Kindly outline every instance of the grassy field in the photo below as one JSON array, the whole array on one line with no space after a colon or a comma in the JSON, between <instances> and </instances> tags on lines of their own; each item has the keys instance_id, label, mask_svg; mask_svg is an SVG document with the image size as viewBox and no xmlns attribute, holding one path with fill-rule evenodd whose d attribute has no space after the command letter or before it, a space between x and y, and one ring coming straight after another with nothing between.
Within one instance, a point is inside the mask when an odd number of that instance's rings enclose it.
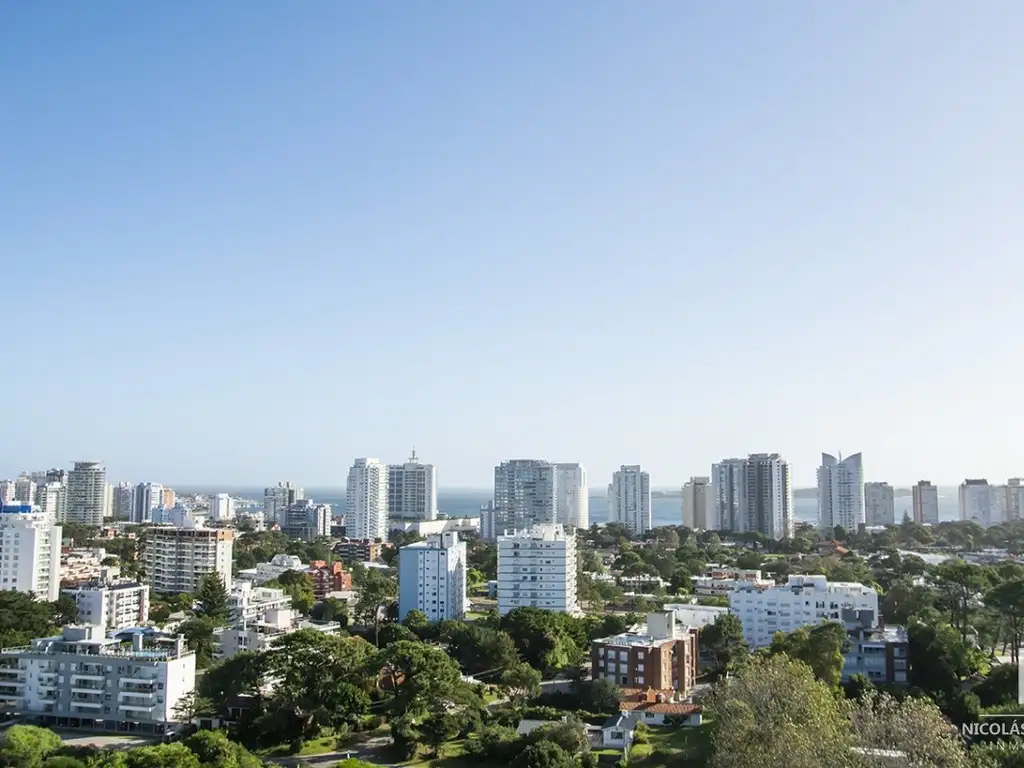
<instances>
[{"instance_id":1,"label":"grassy field","mask_svg":"<svg viewBox=\"0 0 1024 768\"><path fill-rule=\"evenodd\" d=\"M649 734L649 743L634 745L630 753L630 765L639 768L682 768L704 766L710 751L710 726L706 718L704 724L699 727L651 727Z\"/></svg>"}]
</instances>

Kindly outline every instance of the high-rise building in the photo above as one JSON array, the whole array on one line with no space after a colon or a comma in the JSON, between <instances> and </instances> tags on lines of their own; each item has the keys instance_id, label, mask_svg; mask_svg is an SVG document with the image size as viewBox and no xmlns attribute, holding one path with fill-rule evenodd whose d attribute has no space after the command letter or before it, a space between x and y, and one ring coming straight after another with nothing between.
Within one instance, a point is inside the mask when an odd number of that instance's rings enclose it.
<instances>
[{"instance_id":1,"label":"high-rise building","mask_svg":"<svg viewBox=\"0 0 1024 768\"><path fill-rule=\"evenodd\" d=\"M219 522L225 522L234 519L235 507L235 501L228 493L219 493L210 497L210 515L213 520Z\"/></svg>"},{"instance_id":2,"label":"high-rise building","mask_svg":"<svg viewBox=\"0 0 1024 768\"><path fill-rule=\"evenodd\" d=\"M863 470L861 452L842 459L823 452L822 461L817 474L818 490L819 530L826 534L838 526L848 531L857 531L860 525L865 523Z\"/></svg>"},{"instance_id":3,"label":"high-rise building","mask_svg":"<svg viewBox=\"0 0 1024 768\"><path fill-rule=\"evenodd\" d=\"M310 499L303 499L292 504L283 514L282 531L292 537L311 542L330 535L331 513L331 506L327 504L318 504Z\"/></svg>"},{"instance_id":4,"label":"high-rise building","mask_svg":"<svg viewBox=\"0 0 1024 768\"><path fill-rule=\"evenodd\" d=\"M52 520L60 522L65 520L67 516L67 488L63 481L48 481L37 486L35 504L41 511L50 516Z\"/></svg>"},{"instance_id":5,"label":"high-rise building","mask_svg":"<svg viewBox=\"0 0 1024 768\"><path fill-rule=\"evenodd\" d=\"M347 537L357 539L386 539L388 531L388 483L389 475L388 466L376 458L358 458L349 471L347 482L345 523Z\"/></svg>"},{"instance_id":6,"label":"high-rise building","mask_svg":"<svg viewBox=\"0 0 1024 768\"><path fill-rule=\"evenodd\" d=\"M460 620L464 617L466 597L466 544L460 541L457 532L449 532L438 535L428 536L426 540L402 546L398 551L399 559L398 575L399 591L399 620L403 620L411 610L419 610L426 614L428 621Z\"/></svg>"},{"instance_id":7,"label":"high-rise building","mask_svg":"<svg viewBox=\"0 0 1024 768\"><path fill-rule=\"evenodd\" d=\"M114 486L112 484L106 483L104 489L103 515L104 519L110 519L113 515Z\"/></svg>"},{"instance_id":8,"label":"high-rise building","mask_svg":"<svg viewBox=\"0 0 1024 768\"><path fill-rule=\"evenodd\" d=\"M589 526L589 495L586 469L578 463L555 463L556 483L555 521L564 526L586 530Z\"/></svg>"},{"instance_id":9,"label":"high-rise building","mask_svg":"<svg viewBox=\"0 0 1024 768\"><path fill-rule=\"evenodd\" d=\"M16 492L15 481L7 479L9 480L0 480L0 505L7 504L12 505L16 503Z\"/></svg>"},{"instance_id":10,"label":"high-rise building","mask_svg":"<svg viewBox=\"0 0 1024 768\"><path fill-rule=\"evenodd\" d=\"M497 524L496 509L494 501L481 505L479 514L480 524L480 538L485 541L495 541L497 537L501 532Z\"/></svg>"},{"instance_id":11,"label":"high-rise building","mask_svg":"<svg viewBox=\"0 0 1024 768\"><path fill-rule=\"evenodd\" d=\"M779 454L751 454L746 461L744 473L745 487L746 531L758 532L774 540L779 540L793 536L793 517L789 465Z\"/></svg>"},{"instance_id":12,"label":"high-rise building","mask_svg":"<svg viewBox=\"0 0 1024 768\"><path fill-rule=\"evenodd\" d=\"M132 507L131 522L137 524L146 524L154 522L154 513L163 506L163 486L155 483L139 483L134 490L134 497Z\"/></svg>"},{"instance_id":13,"label":"high-rise building","mask_svg":"<svg viewBox=\"0 0 1024 768\"><path fill-rule=\"evenodd\" d=\"M108 498L105 467L100 462L88 461L75 462L73 469L68 474L67 509L66 516L68 522L97 527L102 526Z\"/></svg>"},{"instance_id":14,"label":"high-rise building","mask_svg":"<svg viewBox=\"0 0 1024 768\"><path fill-rule=\"evenodd\" d=\"M744 473L747 461L739 458L729 458L712 465L711 482L711 504L708 516L708 529L740 533L744 531L746 523Z\"/></svg>"},{"instance_id":15,"label":"high-rise building","mask_svg":"<svg viewBox=\"0 0 1024 768\"><path fill-rule=\"evenodd\" d=\"M895 517L894 488L886 482L866 482L864 486L865 520L867 525L874 526L892 525L896 523Z\"/></svg>"},{"instance_id":16,"label":"high-rise building","mask_svg":"<svg viewBox=\"0 0 1024 768\"><path fill-rule=\"evenodd\" d=\"M652 528L651 490L649 474L641 469L641 465L623 465L613 475L612 482L608 488L609 522L621 523L632 536L641 536Z\"/></svg>"},{"instance_id":17,"label":"high-rise building","mask_svg":"<svg viewBox=\"0 0 1024 768\"><path fill-rule=\"evenodd\" d=\"M194 593L199 586L203 576L209 573L217 573L227 587L231 584L233 533L232 529L209 529L198 523L187 521L187 527L155 526L148 530L142 557L149 585L157 593Z\"/></svg>"},{"instance_id":18,"label":"high-rise building","mask_svg":"<svg viewBox=\"0 0 1024 768\"><path fill-rule=\"evenodd\" d=\"M168 508L173 508L176 504L176 493L172 488L164 487L162 491L162 501L161 506Z\"/></svg>"},{"instance_id":19,"label":"high-rise building","mask_svg":"<svg viewBox=\"0 0 1024 768\"><path fill-rule=\"evenodd\" d=\"M59 597L62 529L51 515L39 510L34 510L31 504L0 505L0 590L11 590L30 593L43 600L54 601Z\"/></svg>"},{"instance_id":20,"label":"high-rise building","mask_svg":"<svg viewBox=\"0 0 1024 768\"><path fill-rule=\"evenodd\" d=\"M264 492L264 519L268 524L281 523L285 512L291 505L305 498L303 489L296 486L289 482L280 482L275 486L266 488Z\"/></svg>"},{"instance_id":21,"label":"high-rise building","mask_svg":"<svg viewBox=\"0 0 1024 768\"><path fill-rule=\"evenodd\" d=\"M715 529L737 533L758 532L775 540L792 537L794 524L789 465L778 453L749 454L746 459L726 459L712 466L709 524L714 521Z\"/></svg>"},{"instance_id":22,"label":"high-rise building","mask_svg":"<svg viewBox=\"0 0 1024 768\"><path fill-rule=\"evenodd\" d=\"M35 499L37 484L28 474L24 472L14 480L14 501L23 504L33 504Z\"/></svg>"},{"instance_id":23,"label":"high-rise building","mask_svg":"<svg viewBox=\"0 0 1024 768\"><path fill-rule=\"evenodd\" d=\"M503 462L494 469L494 510L495 528L500 534L507 531L526 530L537 524L551 524L555 522L557 493L557 471L554 464L544 460L518 459Z\"/></svg>"},{"instance_id":24,"label":"high-rise building","mask_svg":"<svg viewBox=\"0 0 1024 768\"><path fill-rule=\"evenodd\" d=\"M682 486L682 499L681 503L682 517L682 524L690 529L705 530L711 529L708 522L714 519L714 496L710 477L692 477Z\"/></svg>"},{"instance_id":25,"label":"high-rise building","mask_svg":"<svg viewBox=\"0 0 1024 768\"><path fill-rule=\"evenodd\" d=\"M117 520L128 521L132 521L132 513L134 506L135 488L129 483L125 482L121 482L113 489L113 500L112 511L113 517Z\"/></svg>"},{"instance_id":26,"label":"high-rise building","mask_svg":"<svg viewBox=\"0 0 1024 768\"><path fill-rule=\"evenodd\" d=\"M960 519L964 521L972 521L984 528L990 527L998 522L999 502L999 488L990 485L986 479L965 479L959 490L959 507Z\"/></svg>"},{"instance_id":27,"label":"high-rise building","mask_svg":"<svg viewBox=\"0 0 1024 768\"><path fill-rule=\"evenodd\" d=\"M419 461L414 450L409 460L403 464L388 465L388 519L436 520L437 516L437 501L436 470L433 464L424 464Z\"/></svg>"},{"instance_id":28,"label":"high-rise building","mask_svg":"<svg viewBox=\"0 0 1024 768\"><path fill-rule=\"evenodd\" d=\"M1020 478L1010 478L1005 486L1003 486L1004 491L1003 512L1002 517L1003 521L1008 522L1020 520L1024 511L1024 487Z\"/></svg>"},{"instance_id":29,"label":"high-rise building","mask_svg":"<svg viewBox=\"0 0 1024 768\"><path fill-rule=\"evenodd\" d=\"M578 614L577 593L577 564L575 535L566 532L560 525L548 524L497 537L497 598L499 615L505 615L517 607L534 607L557 612Z\"/></svg>"},{"instance_id":30,"label":"high-rise building","mask_svg":"<svg viewBox=\"0 0 1024 768\"><path fill-rule=\"evenodd\" d=\"M938 488L926 480L922 480L912 487L913 518L915 522L934 525L939 523L938 496Z\"/></svg>"}]
</instances>

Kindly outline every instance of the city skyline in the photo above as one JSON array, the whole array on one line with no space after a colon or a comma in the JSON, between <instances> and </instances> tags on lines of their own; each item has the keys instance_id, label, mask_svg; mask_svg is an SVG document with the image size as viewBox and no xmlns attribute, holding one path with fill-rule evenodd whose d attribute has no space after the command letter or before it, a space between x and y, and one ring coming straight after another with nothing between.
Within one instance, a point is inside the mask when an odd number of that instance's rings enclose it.
<instances>
[{"instance_id":1,"label":"city skyline","mask_svg":"<svg viewBox=\"0 0 1024 768\"><path fill-rule=\"evenodd\" d=\"M54 365L11 351L12 373L0 379L6 426L0 462L5 472L100 455L117 478L182 483L262 484L286 476L311 484L342 485L350 459L366 454L400 462L414 444L438 469L442 486L478 486L504 457L542 455L586 464L592 485L602 484L622 462L641 463L656 486L703 474L716 458L770 450L786 457L796 486L812 486L819 452L846 445L865 452L867 480L956 482L965 477L1018 475L1013 436L1024 430L1016 389L1023 364L1013 355L1022 309L999 291L1024 279L1018 50L1024 5L789 3L783 5L558 3L284 4L254 0L243 7L184 0L172 4L112 3L88 10L22 2L4 9L0 53L5 184L0 185L0 235L13 350L39 338L59 352ZM145 378L116 375L129 349L161 363ZM281 380L265 364L286 357L308 374ZM350 343L369 330L375 343Z\"/></svg>"}]
</instances>

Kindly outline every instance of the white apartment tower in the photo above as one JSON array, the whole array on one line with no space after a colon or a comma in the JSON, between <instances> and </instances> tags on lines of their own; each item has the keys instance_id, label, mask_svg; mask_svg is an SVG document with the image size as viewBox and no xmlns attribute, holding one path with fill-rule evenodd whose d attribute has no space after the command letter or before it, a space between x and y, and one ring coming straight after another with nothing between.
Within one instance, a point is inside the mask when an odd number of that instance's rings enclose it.
<instances>
[{"instance_id":1,"label":"white apartment tower","mask_svg":"<svg viewBox=\"0 0 1024 768\"><path fill-rule=\"evenodd\" d=\"M67 477L67 501L66 520L70 522L97 527L102 526L108 499L105 468L100 462L88 461L76 462Z\"/></svg>"},{"instance_id":2,"label":"white apartment tower","mask_svg":"<svg viewBox=\"0 0 1024 768\"><path fill-rule=\"evenodd\" d=\"M130 520L135 524L146 524L154 522L154 514L156 510L163 506L163 486L156 483L140 483L135 487Z\"/></svg>"},{"instance_id":3,"label":"white apartment tower","mask_svg":"<svg viewBox=\"0 0 1024 768\"><path fill-rule=\"evenodd\" d=\"M710 530L709 522L714 520L714 503L713 490L710 477L692 477L682 486L682 498L681 502L682 524L689 528L699 530Z\"/></svg>"},{"instance_id":4,"label":"white apartment tower","mask_svg":"<svg viewBox=\"0 0 1024 768\"><path fill-rule=\"evenodd\" d=\"M428 621L460 620L465 616L467 557L465 543L460 541L457 532L449 532L430 536L426 540L406 545L399 549L398 580L399 620L403 620L411 610L419 610L426 614Z\"/></svg>"},{"instance_id":5,"label":"white apartment tower","mask_svg":"<svg viewBox=\"0 0 1024 768\"><path fill-rule=\"evenodd\" d=\"M564 526L586 530L589 526L589 496L586 469L578 463L555 463L556 482L555 521Z\"/></svg>"},{"instance_id":6,"label":"white apartment tower","mask_svg":"<svg viewBox=\"0 0 1024 768\"><path fill-rule=\"evenodd\" d=\"M420 463L414 449L407 463L388 465L388 519L437 520L437 493L436 470L434 465Z\"/></svg>"},{"instance_id":7,"label":"white apartment tower","mask_svg":"<svg viewBox=\"0 0 1024 768\"><path fill-rule=\"evenodd\" d=\"M843 459L823 452L821 465L817 471L818 491L819 528L826 535L839 525L847 531L855 532L865 521L863 467L861 453L856 453Z\"/></svg>"},{"instance_id":8,"label":"white apartment tower","mask_svg":"<svg viewBox=\"0 0 1024 768\"><path fill-rule=\"evenodd\" d=\"M640 465L623 465L614 474L608 489L609 520L623 525L632 536L641 536L652 528L652 516L650 478L648 473L642 470Z\"/></svg>"},{"instance_id":9,"label":"white apartment tower","mask_svg":"<svg viewBox=\"0 0 1024 768\"><path fill-rule=\"evenodd\" d=\"M208 529L197 523L186 521L187 525L182 527L156 526L148 530L142 557L149 584L156 593L193 593L199 587L202 577L209 573L217 573L227 587L231 584L233 529Z\"/></svg>"},{"instance_id":10,"label":"white apartment tower","mask_svg":"<svg viewBox=\"0 0 1024 768\"><path fill-rule=\"evenodd\" d=\"M345 523L348 538L363 540L386 539L388 531L388 483L389 475L388 466L376 458L358 458L349 471L347 482Z\"/></svg>"},{"instance_id":11,"label":"white apartment tower","mask_svg":"<svg viewBox=\"0 0 1024 768\"><path fill-rule=\"evenodd\" d=\"M62 528L55 524L55 518L49 513L33 509L29 504L0 505L0 590L11 590L30 593L43 600L54 601L59 597Z\"/></svg>"},{"instance_id":12,"label":"white apartment tower","mask_svg":"<svg viewBox=\"0 0 1024 768\"><path fill-rule=\"evenodd\" d=\"M868 526L879 526L892 525L896 523L895 517L894 488L886 482L866 482L864 486L865 520Z\"/></svg>"},{"instance_id":13,"label":"white apartment tower","mask_svg":"<svg viewBox=\"0 0 1024 768\"><path fill-rule=\"evenodd\" d=\"M235 509L235 501L228 493L219 493L210 497L210 513L213 520L219 522L226 522L234 519Z\"/></svg>"},{"instance_id":14,"label":"white apartment tower","mask_svg":"<svg viewBox=\"0 0 1024 768\"><path fill-rule=\"evenodd\" d=\"M545 460L518 459L503 462L494 469L494 530L500 534L507 531L526 530L537 524L554 524L556 514L558 472L553 464Z\"/></svg>"},{"instance_id":15,"label":"white apartment tower","mask_svg":"<svg viewBox=\"0 0 1024 768\"><path fill-rule=\"evenodd\" d=\"M938 496L938 488L926 480L922 480L912 487L913 518L915 522L934 525L939 523Z\"/></svg>"},{"instance_id":16,"label":"white apartment tower","mask_svg":"<svg viewBox=\"0 0 1024 768\"><path fill-rule=\"evenodd\" d=\"M534 607L552 611L578 614L576 541L573 533L568 533L558 524L537 525L532 529L498 537L497 592L499 614L503 616L518 607Z\"/></svg>"},{"instance_id":17,"label":"white apartment tower","mask_svg":"<svg viewBox=\"0 0 1024 768\"><path fill-rule=\"evenodd\" d=\"M959 507L960 519L964 521L972 521L984 528L990 527L998 522L1000 505L999 492L996 486L991 486L986 479L965 479L959 489Z\"/></svg>"}]
</instances>

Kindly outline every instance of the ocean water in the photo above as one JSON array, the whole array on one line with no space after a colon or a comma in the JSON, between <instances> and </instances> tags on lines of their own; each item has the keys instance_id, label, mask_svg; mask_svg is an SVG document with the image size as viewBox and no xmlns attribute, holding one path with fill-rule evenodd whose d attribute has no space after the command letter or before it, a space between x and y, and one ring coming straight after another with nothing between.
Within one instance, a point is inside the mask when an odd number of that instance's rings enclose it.
<instances>
[{"instance_id":1,"label":"ocean water","mask_svg":"<svg viewBox=\"0 0 1024 768\"><path fill-rule=\"evenodd\" d=\"M486 490L450 490L440 489L438 493L438 510L452 517L478 516L480 507L492 499L492 494ZM652 516L654 527L682 524L681 498L677 497L656 497L652 499ZM198 493L227 492L239 498L252 500L262 506L263 490L250 488L195 488L178 490L183 493L194 492ZM307 496L319 502L331 504L335 510L342 510L344 506L344 492L337 488L308 488L306 492ZM958 520L957 490L942 488L939 497L940 521ZM796 520L813 524L817 522L817 501L813 498L794 498L794 512ZM591 523L606 523L608 516L608 501L605 495L591 494L589 504ZM912 514L910 496L895 499L895 513L897 522L903 519L904 513Z\"/></svg>"}]
</instances>

